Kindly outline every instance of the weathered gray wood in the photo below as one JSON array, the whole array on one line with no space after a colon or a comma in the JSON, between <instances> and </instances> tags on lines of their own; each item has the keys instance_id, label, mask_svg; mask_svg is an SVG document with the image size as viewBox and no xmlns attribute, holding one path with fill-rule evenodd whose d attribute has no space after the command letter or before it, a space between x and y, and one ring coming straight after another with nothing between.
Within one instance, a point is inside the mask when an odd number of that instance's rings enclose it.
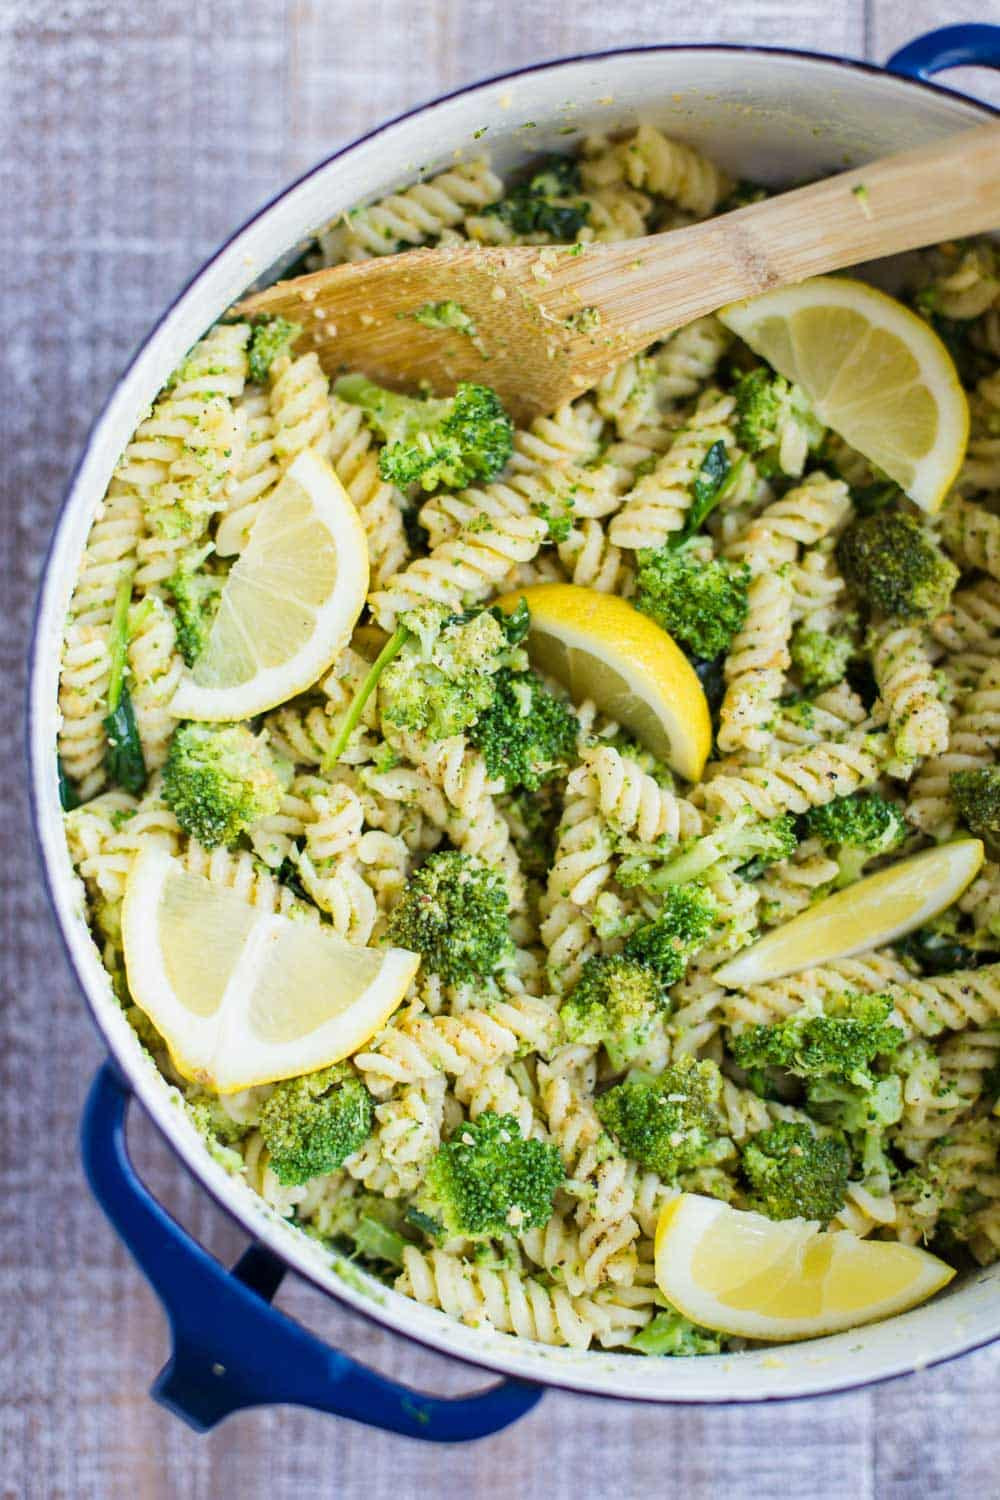
<instances>
[{"instance_id":1,"label":"weathered gray wood","mask_svg":"<svg viewBox=\"0 0 1000 1500\"><path fill-rule=\"evenodd\" d=\"M199 260L238 220L301 168L379 119L466 79L562 53L655 40L752 41L879 58L915 32L962 17L1000 21L1000 0L959 10L927 0L732 0L634 0L627 6L587 0L547 8L521 0L377 0L366 8L325 0L8 0L0 6L0 237L4 274L0 447L4 512L0 660L6 686L3 740L0 1068L0 1497L4 1500L229 1500L298 1500L310 1493L381 1500L439 1494L545 1496L547 1500L669 1492L692 1499L842 1496L888 1500L1000 1494L1000 1439L994 1414L1000 1349L869 1393L760 1410L664 1410L554 1395L516 1429L469 1449L430 1450L306 1413L270 1410L240 1417L201 1440L150 1403L144 1390L165 1352L165 1331L156 1304L89 1199L77 1165L75 1135L82 1097L101 1052L59 950L28 839L19 716L32 599L51 518L89 421L140 334ZM417 1386L456 1393L478 1378L385 1334L299 1284L282 1293L282 1304L334 1342ZM234 1258L241 1238L178 1168L165 1145L139 1125L137 1155L156 1191L216 1253Z\"/></svg>"}]
</instances>

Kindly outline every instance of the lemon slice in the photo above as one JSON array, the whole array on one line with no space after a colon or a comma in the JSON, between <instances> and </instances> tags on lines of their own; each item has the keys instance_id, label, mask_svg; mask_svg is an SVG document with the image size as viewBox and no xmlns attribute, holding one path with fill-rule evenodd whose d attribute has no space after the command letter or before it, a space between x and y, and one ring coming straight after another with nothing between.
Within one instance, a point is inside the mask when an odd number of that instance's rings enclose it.
<instances>
[{"instance_id":1,"label":"lemon slice","mask_svg":"<svg viewBox=\"0 0 1000 1500\"><path fill-rule=\"evenodd\" d=\"M720 320L783 375L804 389L820 419L897 482L916 504L931 513L939 509L963 461L969 428L968 404L949 351L925 321L891 297L853 278L820 277L743 302L731 304L719 313Z\"/></svg>"},{"instance_id":2,"label":"lemon slice","mask_svg":"<svg viewBox=\"0 0 1000 1500\"><path fill-rule=\"evenodd\" d=\"M591 698L600 710L629 730L642 744L690 782L699 780L711 747L711 716L700 682L689 661L667 633L621 598L575 585L555 583L531 586L499 599L500 608L511 611L523 597L532 613L528 649L535 666L562 682L577 703Z\"/></svg>"},{"instance_id":3,"label":"lemon slice","mask_svg":"<svg viewBox=\"0 0 1000 1500\"><path fill-rule=\"evenodd\" d=\"M203 649L178 686L169 710L178 717L212 721L237 721L265 711L310 686L342 650L363 607L368 587L369 567L366 535L352 502L328 463L311 449L297 456L255 521L248 544L228 575L215 620Z\"/></svg>"},{"instance_id":4,"label":"lemon slice","mask_svg":"<svg viewBox=\"0 0 1000 1500\"><path fill-rule=\"evenodd\" d=\"M800 1218L777 1222L700 1195L683 1193L663 1205L655 1237L655 1282L670 1302L695 1323L732 1335L767 1341L787 1341L822 1336L894 1315L924 1301L948 1283L956 1272L943 1261L924 1250L896 1242L861 1239L848 1231L822 1232L817 1224Z\"/></svg>"},{"instance_id":5,"label":"lemon slice","mask_svg":"<svg viewBox=\"0 0 1000 1500\"><path fill-rule=\"evenodd\" d=\"M965 838L930 849L894 864L818 902L815 906L769 933L713 973L718 982L733 988L745 988L889 943L924 924L953 903L972 880L984 862L984 844L976 838Z\"/></svg>"},{"instance_id":6,"label":"lemon slice","mask_svg":"<svg viewBox=\"0 0 1000 1500\"><path fill-rule=\"evenodd\" d=\"M188 872L166 851L151 848L138 856L127 880L122 917L124 954L130 993L164 1038L179 1073L223 1094L317 1070L356 1052L386 1022L401 1001L418 966L420 957L403 949L353 947L321 925L262 911L247 904L235 891Z\"/></svg>"}]
</instances>

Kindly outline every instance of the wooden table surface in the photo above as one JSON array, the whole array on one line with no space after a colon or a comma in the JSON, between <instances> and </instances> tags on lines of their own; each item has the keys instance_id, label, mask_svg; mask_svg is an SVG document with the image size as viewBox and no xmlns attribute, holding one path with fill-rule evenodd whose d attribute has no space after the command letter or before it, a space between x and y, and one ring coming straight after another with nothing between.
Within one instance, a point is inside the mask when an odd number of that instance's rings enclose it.
<instances>
[{"instance_id":1,"label":"wooden table surface","mask_svg":"<svg viewBox=\"0 0 1000 1500\"><path fill-rule=\"evenodd\" d=\"M150 1402L145 1390L167 1347L159 1306L91 1201L80 1174L75 1137L82 1099L102 1052L67 969L39 881L25 807L21 717L23 664L39 567L63 486L92 416L139 338L178 286L231 228L299 171L360 131L422 98L504 68L566 53L655 41L761 42L881 60L910 36L954 20L1000 20L1000 0L628 0L555 0L372 0L365 8L327 0L0 0L0 230L4 262L0 410L4 569L0 668L7 674L3 748L0 1063L0 1495L5 1500L154 1500L300 1500L313 1495L384 1500L443 1495L571 1498L663 1492L685 1497L875 1497L1000 1496L1000 1346L905 1380L833 1399L754 1409L661 1409L552 1394L515 1429L470 1447L439 1450L288 1408L238 1416L202 1439ZM369 1325L299 1283L281 1292L280 1303L333 1342L420 1388L455 1393L479 1378ZM134 1131L138 1160L157 1193L217 1255L234 1258L241 1238L143 1126ZM953 75L954 85L998 96L996 75Z\"/></svg>"}]
</instances>

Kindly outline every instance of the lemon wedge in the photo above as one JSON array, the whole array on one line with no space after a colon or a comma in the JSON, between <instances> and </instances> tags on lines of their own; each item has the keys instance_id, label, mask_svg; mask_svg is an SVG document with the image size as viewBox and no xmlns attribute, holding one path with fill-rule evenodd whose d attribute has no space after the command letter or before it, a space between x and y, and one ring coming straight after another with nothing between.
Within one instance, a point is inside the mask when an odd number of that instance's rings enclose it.
<instances>
[{"instance_id":1,"label":"lemon wedge","mask_svg":"<svg viewBox=\"0 0 1000 1500\"><path fill-rule=\"evenodd\" d=\"M823 1232L816 1223L801 1219L777 1221L695 1194L683 1193L663 1205L655 1236L655 1279L668 1300L695 1323L731 1335L767 1341L788 1341L822 1336L885 1318L917 1305L945 1286L956 1272L943 1261L924 1250L896 1242L861 1239L847 1231Z\"/></svg>"},{"instance_id":2,"label":"lemon wedge","mask_svg":"<svg viewBox=\"0 0 1000 1500\"><path fill-rule=\"evenodd\" d=\"M621 598L576 585L554 583L530 586L497 601L502 609L512 611L523 597L532 615L527 646L534 665L563 683L577 704L588 698L687 781L699 780L711 748L711 715L701 685L687 658L665 631Z\"/></svg>"},{"instance_id":3,"label":"lemon wedge","mask_svg":"<svg viewBox=\"0 0 1000 1500\"><path fill-rule=\"evenodd\" d=\"M192 669L181 680L169 709L177 717L211 721L238 721L267 710L309 687L341 652L365 603L369 574L367 539L355 507L326 460L308 448L298 455L256 519L247 545L228 575L209 636Z\"/></svg>"},{"instance_id":4,"label":"lemon wedge","mask_svg":"<svg viewBox=\"0 0 1000 1500\"><path fill-rule=\"evenodd\" d=\"M964 838L930 849L896 863L824 899L800 915L772 931L713 973L719 982L732 988L744 988L887 944L921 926L952 904L970 883L984 862L984 844L976 838Z\"/></svg>"},{"instance_id":5,"label":"lemon wedge","mask_svg":"<svg viewBox=\"0 0 1000 1500\"><path fill-rule=\"evenodd\" d=\"M420 957L404 949L353 947L321 925L262 911L246 903L236 892L190 872L162 849L149 849L138 857L127 879L122 917L124 955L130 993L164 1038L180 1074L222 1094L314 1071L356 1052L384 1024L399 1005L417 969Z\"/></svg>"},{"instance_id":6,"label":"lemon wedge","mask_svg":"<svg viewBox=\"0 0 1000 1500\"><path fill-rule=\"evenodd\" d=\"M806 392L818 417L899 484L915 503L928 512L938 511L963 461L969 430L969 408L955 366L945 346L927 323L892 297L860 281L837 276L817 278L725 307L719 319L776 369Z\"/></svg>"}]
</instances>

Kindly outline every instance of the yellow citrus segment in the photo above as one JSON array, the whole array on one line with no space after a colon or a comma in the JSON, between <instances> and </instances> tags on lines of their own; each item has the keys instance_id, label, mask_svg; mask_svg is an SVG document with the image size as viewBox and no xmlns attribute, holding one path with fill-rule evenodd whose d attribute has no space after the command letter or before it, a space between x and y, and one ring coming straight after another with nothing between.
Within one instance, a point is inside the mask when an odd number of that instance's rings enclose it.
<instances>
[{"instance_id":1,"label":"yellow citrus segment","mask_svg":"<svg viewBox=\"0 0 1000 1500\"><path fill-rule=\"evenodd\" d=\"M823 1232L817 1224L799 1218L777 1222L700 1195L683 1193L668 1202L661 1212L655 1239L655 1272L657 1284L667 1299L692 1321L730 1335L769 1341L787 1341L822 1336L888 1317L920 1303L945 1286L955 1274L950 1266L922 1249L894 1242L860 1239L848 1231Z\"/></svg>"},{"instance_id":2,"label":"yellow citrus segment","mask_svg":"<svg viewBox=\"0 0 1000 1500\"><path fill-rule=\"evenodd\" d=\"M368 587L369 567L366 536L354 506L327 461L311 449L298 455L254 522L246 548L234 564L222 591L218 611L203 650L179 685L169 708L175 716L210 721L237 721L267 710L310 686L342 650L363 607Z\"/></svg>"},{"instance_id":3,"label":"yellow citrus segment","mask_svg":"<svg viewBox=\"0 0 1000 1500\"><path fill-rule=\"evenodd\" d=\"M530 586L497 601L503 609L512 610L523 597L532 613L528 649L535 665L564 684L577 704L591 698L600 710L629 730L639 741L688 781L698 781L711 749L711 719L700 681L687 659L667 633L621 598L575 585L555 583Z\"/></svg>"},{"instance_id":4,"label":"yellow citrus segment","mask_svg":"<svg viewBox=\"0 0 1000 1500\"><path fill-rule=\"evenodd\" d=\"M185 870L179 862L160 848L141 853L128 876L122 914L123 947L130 993L162 1034L178 1072L222 1094L316 1070L355 1052L383 1026L400 1003L419 965L419 956L399 948L369 949L348 944L322 925L259 910L247 904L238 893Z\"/></svg>"},{"instance_id":5,"label":"yellow citrus segment","mask_svg":"<svg viewBox=\"0 0 1000 1500\"><path fill-rule=\"evenodd\" d=\"M820 901L800 915L772 931L714 972L717 981L732 988L741 988L779 978L813 966L888 944L922 925L952 904L970 883L984 862L984 845L976 838L964 838L923 852L896 863Z\"/></svg>"},{"instance_id":6,"label":"yellow citrus segment","mask_svg":"<svg viewBox=\"0 0 1000 1500\"><path fill-rule=\"evenodd\" d=\"M955 366L944 344L924 320L887 294L859 281L839 277L818 277L723 309L719 318L785 377L803 387L820 419L898 483L914 501L929 513L939 509L963 461L969 428L968 404Z\"/></svg>"}]
</instances>

